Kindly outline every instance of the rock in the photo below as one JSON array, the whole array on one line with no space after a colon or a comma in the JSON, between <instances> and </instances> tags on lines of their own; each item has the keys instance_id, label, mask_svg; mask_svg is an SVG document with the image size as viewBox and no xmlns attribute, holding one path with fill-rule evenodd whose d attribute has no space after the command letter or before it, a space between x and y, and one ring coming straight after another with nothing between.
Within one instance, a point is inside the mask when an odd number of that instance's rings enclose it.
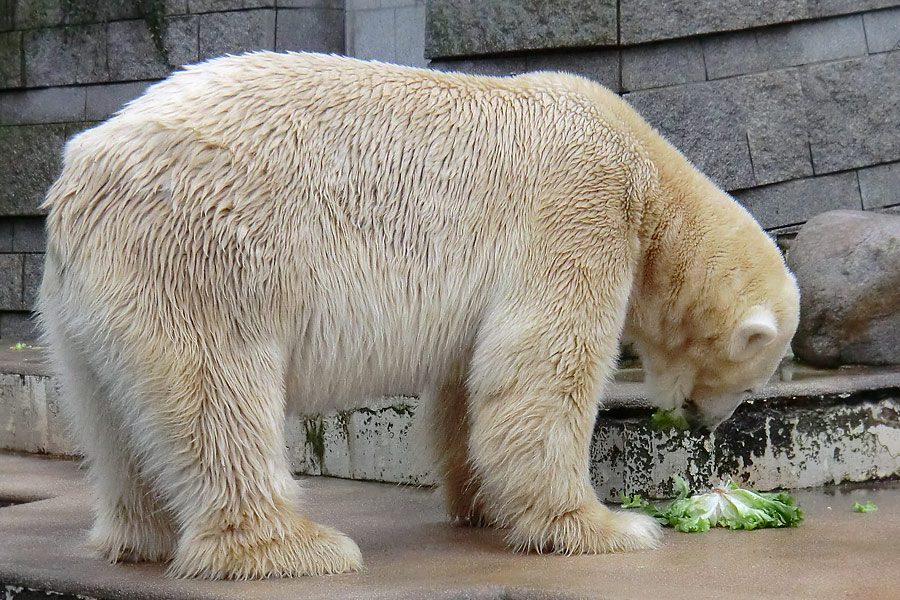
<instances>
[{"instance_id":1,"label":"rock","mask_svg":"<svg viewBox=\"0 0 900 600\"><path fill-rule=\"evenodd\" d=\"M823 213L808 221L794 241L787 258L788 265L797 277L801 293L801 313L798 331L793 341L794 352L801 359L815 365L834 366L845 364L864 364L873 365L900 364L900 216L858 211L841 210Z\"/></svg>"}]
</instances>

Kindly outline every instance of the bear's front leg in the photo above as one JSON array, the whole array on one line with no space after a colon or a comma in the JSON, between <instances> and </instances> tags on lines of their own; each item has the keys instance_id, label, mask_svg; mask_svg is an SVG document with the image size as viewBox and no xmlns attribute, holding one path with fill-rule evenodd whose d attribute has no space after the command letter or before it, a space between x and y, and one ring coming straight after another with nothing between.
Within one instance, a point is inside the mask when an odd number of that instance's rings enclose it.
<instances>
[{"instance_id":1,"label":"bear's front leg","mask_svg":"<svg viewBox=\"0 0 900 600\"><path fill-rule=\"evenodd\" d=\"M599 388L612 372L621 322L625 299L608 303L605 311L593 311L589 295L572 294L571 298L548 298L543 302L513 302L488 317L473 358L470 380L471 426L469 446L472 461L480 486L479 499L493 521L509 528L508 542L516 550L572 554L613 552L654 548L660 543L660 526L647 515L610 511L596 497L589 478L589 446L597 412Z\"/></svg>"}]
</instances>

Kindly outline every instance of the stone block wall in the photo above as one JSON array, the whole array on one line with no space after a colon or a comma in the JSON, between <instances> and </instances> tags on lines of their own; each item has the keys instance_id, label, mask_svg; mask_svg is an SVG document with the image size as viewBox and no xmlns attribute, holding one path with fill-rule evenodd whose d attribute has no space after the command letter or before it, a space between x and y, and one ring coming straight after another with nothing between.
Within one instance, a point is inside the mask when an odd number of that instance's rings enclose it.
<instances>
[{"instance_id":1,"label":"stone block wall","mask_svg":"<svg viewBox=\"0 0 900 600\"><path fill-rule=\"evenodd\" d=\"M814 214L833 209L897 210L900 205L900 33L900 0L780 0L762 3L737 0L515 0L429 0L427 14L426 51L434 68L501 75L537 70L565 70L591 78L621 94L708 175L742 202L768 230L787 235Z\"/></svg>"},{"instance_id":2,"label":"stone block wall","mask_svg":"<svg viewBox=\"0 0 900 600\"><path fill-rule=\"evenodd\" d=\"M423 67L428 65L424 55L425 11L425 0L346 0L346 54L355 57Z\"/></svg>"}]
</instances>

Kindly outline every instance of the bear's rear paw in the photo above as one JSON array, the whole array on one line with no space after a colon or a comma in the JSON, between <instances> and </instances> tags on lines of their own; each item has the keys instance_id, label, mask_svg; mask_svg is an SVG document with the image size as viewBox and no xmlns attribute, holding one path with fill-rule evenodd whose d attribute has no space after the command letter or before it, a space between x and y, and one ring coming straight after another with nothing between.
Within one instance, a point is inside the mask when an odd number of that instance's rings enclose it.
<instances>
[{"instance_id":1,"label":"bear's rear paw","mask_svg":"<svg viewBox=\"0 0 900 600\"><path fill-rule=\"evenodd\" d=\"M159 514L146 517L131 515L128 519L119 514L114 517L98 517L89 535L89 545L101 556L110 562L161 562L169 560L173 555L175 547L175 539L171 524Z\"/></svg>"},{"instance_id":2,"label":"bear's rear paw","mask_svg":"<svg viewBox=\"0 0 900 600\"><path fill-rule=\"evenodd\" d=\"M661 539L661 528L655 520L644 514L611 511L597 501L559 516L542 519L540 515L525 515L514 524L508 538L509 544L518 551L550 552L566 554L596 554L657 548Z\"/></svg>"},{"instance_id":3,"label":"bear's rear paw","mask_svg":"<svg viewBox=\"0 0 900 600\"><path fill-rule=\"evenodd\" d=\"M237 580L334 574L359 570L362 565L361 553L354 541L339 532L299 516L291 518L288 526L263 525L262 530L228 528L224 531L193 536L182 540L168 574L175 577L200 577L208 579L226 579Z\"/></svg>"}]
</instances>

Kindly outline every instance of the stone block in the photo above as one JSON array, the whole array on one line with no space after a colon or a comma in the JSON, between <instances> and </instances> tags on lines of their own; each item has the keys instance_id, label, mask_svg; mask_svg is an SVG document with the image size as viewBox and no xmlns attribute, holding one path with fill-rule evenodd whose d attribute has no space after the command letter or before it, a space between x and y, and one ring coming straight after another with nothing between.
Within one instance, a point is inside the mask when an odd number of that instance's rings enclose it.
<instances>
[{"instance_id":1,"label":"stone block","mask_svg":"<svg viewBox=\"0 0 900 600\"><path fill-rule=\"evenodd\" d=\"M110 80L124 81L164 78L175 67L190 63L196 62L198 57L198 30L199 18L195 16L175 17L166 19L162 37L162 52L153 38L146 22L142 20L122 21L109 24L108 35Z\"/></svg>"},{"instance_id":2,"label":"stone block","mask_svg":"<svg viewBox=\"0 0 900 600\"><path fill-rule=\"evenodd\" d=\"M0 88L11 88L23 86L22 71L22 32L8 32L6 33L0 33Z\"/></svg>"},{"instance_id":3,"label":"stone block","mask_svg":"<svg viewBox=\"0 0 900 600\"><path fill-rule=\"evenodd\" d=\"M504 76L544 70L553 71L563 71L583 76L598 82L615 91L619 90L619 77L620 53L615 50L595 50L566 53L556 53L540 55L528 55L474 59L431 61L430 66L438 70L453 71L494 76Z\"/></svg>"},{"instance_id":4,"label":"stone block","mask_svg":"<svg viewBox=\"0 0 900 600\"><path fill-rule=\"evenodd\" d=\"M106 24L99 24L24 31L23 38L25 74L25 84L30 87L90 83L106 81L108 77Z\"/></svg>"},{"instance_id":5,"label":"stone block","mask_svg":"<svg viewBox=\"0 0 900 600\"><path fill-rule=\"evenodd\" d=\"M32 341L36 340L40 337L39 330L33 313L29 311L16 311L14 312L4 312L0 313L0 336L5 342L16 343L24 341Z\"/></svg>"},{"instance_id":6,"label":"stone block","mask_svg":"<svg viewBox=\"0 0 900 600\"><path fill-rule=\"evenodd\" d=\"M421 452L413 451L410 430L418 401L413 398L394 397L367 401L364 408L287 421L285 434L289 460L294 472L315 475L327 475L348 478L398 482L419 485L433 484L435 480L430 464L426 464Z\"/></svg>"},{"instance_id":7,"label":"stone block","mask_svg":"<svg viewBox=\"0 0 900 600\"><path fill-rule=\"evenodd\" d=\"M199 32L199 54L198 59L202 60L226 54L238 54L253 50L273 50L275 45L276 11L271 9L261 9L235 12L213 13L200 15Z\"/></svg>"},{"instance_id":8,"label":"stone block","mask_svg":"<svg viewBox=\"0 0 900 600\"><path fill-rule=\"evenodd\" d=\"M896 0L807 0L807 12L809 18L817 18L842 14L860 13L884 8L900 6L900 1Z\"/></svg>"},{"instance_id":9,"label":"stone block","mask_svg":"<svg viewBox=\"0 0 900 600\"><path fill-rule=\"evenodd\" d=\"M280 8L325 8L352 11L352 9L349 2L345 4L344 0L277 0L276 5Z\"/></svg>"},{"instance_id":10,"label":"stone block","mask_svg":"<svg viewBox=\"0 0 900 600\"><path fill-rule=\"evenodd\" d=\"M85 118L93 120L102 120L107 119L131 100L141 95L151 83L145 82L138 82L107 84L87 87L82 89L86 90L86 99Z\"/></svg>"},{"instance_id":11,"label":"stone block","mask_svg":"<svg viewBox=\"0 0 900 600\"><path fill-rule=\"evenodd\" d=\"M743 0L672 0L665 2L654 0L620 0L620 44L633 44L710 33L742 30L752 28L839 15L860 13L870 10L900 5L899 0L777 0L766 2L747 2Z\"/></svg>"},{"instance_id":12,"label":"stone block","mask_svg":"<svg viewBox=\"0 0 900 600\"><path fill-rule=\"evenodd\" d=\"M3 184L0 188L0 216L31 215L43 214L37 207L43 200L46 191L58 175L61 167L61 154L67 126L63 124L40 125L0 126L0 156L4 157L0 164L0 180Z\"/></svg>"},{"instance_id":13,"label":"stone block","mask_svg":"<svg viewBox=\"0 0 900 600\"><path fill-rule=\"evenodd\" d=\"M85 99L86 93L84 87L52 87L48 88L8 92L0 92L0 125L23 124L53 123L83 120L85 112Z\"/></svg>"},{"instance_id":14,"label":"stone block","mask_svg":"<svg viewBox=\"0 0 900 600\"><path fill-rule=\"evenodd\" d=\"M15 7L17 0L0 0L0 32L12 30L14 28L15 20L14 18L15 14Z\"/></svg>"},{"instance_id":15,"label":"stone block","mask_svg":"<svg viewBox=\"0 0 900 600\"><path fill-rule=\"evenodd\" d=\"M868 166L900 159L900 145L896 136L900 127L900 51L872 55L865 58L808 66L803 69L802 83L806 101L806 112L809 122L809 140L814 169L817 174Z\"/></svg>"},{"instance_id":16,"label":"stone block","mask_svg":"<svg viewBox=\"0 0 900 600\"><path fill-rule=\"evenodd\" d=\"M13 247L11 251L21 253L43 253L46 248L46 238L44 226L44 219L41 217L21 217L12 220L13 232Z\"/></svg>"},{"instance_id":17,"label":"stone block","mask_svg":"<svg viewBox=\"0 0 900 600\"><path fill-rule=\"evenodd\" d=\"M768 182L788 179L810 173L808 149L805 142L806 128L801 92L795 73L786 70L709 82L702 82L630 93L624 97L653 125L690 159L701 170L726 189L746 188Z\"/></svg>"},{"instance_id":18,"label":"stone block","mask_svg":"<svg viewBox=\"0 0 900 600\"><path fill-rule=\"evenodd\" d=\"M24 254L0 254L0 310L7 311L20 311L25 309L23 298L23 286Z\"/></svg>"},{"instance_id":19,"label":"stone block","mask_svg":"<svg viewBox=\"0 0 900 600\"><path fill-rule=\"evenodd\" d=\"M375 9L371 10L358 10L347 13L347 46L348 54L363 59L372 59L392 62L396 62L396 42L397 32L395 26L395 11L391 9Z\"/></svg>"},{"instance_id":20,"label":"stone block","mask_svg":"<svg viewBox=\"0 0 900 600\"><path fill-rule=\"evenodd\" d=\"M303 8L299 9L279 9L277 13L277 25L275 49L279 51L307 51L331 53L343 53L345 49L345 42L344 11L335 9Z\"/></svg>"},{"instance_id":21,"label":"stone block","mask_svg":"<svg viewBox=\"0 0 900 600\"><path fill-rule=\"evenodd\" d=\"M165 0L164 4L166 15L183 15L189 13L188 0Z\"/></svg>"},{"instance_id":22,"label":"stone block","mask_svg":"<svg viewBox=\"0 0 900 600\"><path fill-rule=\"evenodd\" d=\"M422 67L426 66L427 62L424 55L424 44L426 8L424 4L419 6L403 7L395 9L396 47L396 54L395 59L397 63L413 66Z\"/></svg>"},{"instance_id":23,"label":"stone block","mask_svg":"<svg viewBox=\"0 0 900 600\"><path fill-rule=\"evenodd\" d=\"M622 49L622 91L631 91L706 80L706 71L704 65L703 52L699 39L684 40L639 46Z\"/></svg>"},{"instance_id":24,"label":"stone block","mask_svg":"<svg viewBox=\"0 0 900 600\"><path fill-rule=\"evenodd\" d=\"M109 59L108 57L109 77L110 81L127 81L143 79L157 79L166 76L170 70L166 58L153 41L146 22L142 20L132 20L110 23L108 29Z\"/></svg>"},{"instance_id":25,"label":"stone block","mask_svg":"<svg viewBox=\"0 0 900 600\"><path fill-rule=\"evenodd\" d=\"M0 253L7 253L12 252L13 242L13 219L7 218L0 218Z\"/></svg>"},{"instance_id":26,"label":"stone block","mask_svg":"<svg viewBox=\"0 0 900 600\"><path fill-rule=\"evenodd\" d=\"M166 19L163 35L163 41L167 56L167 63L170 69L198 62L199 58L199 17L191 15L183 17L174 17Z\"/></svg>"},{"instance_id":27,"label":"stone block","mask_svg":"<svg viewBox=\"0 0 900 600\"><path fill-rule=\"evenodd\" d=\"M119 16L116 10L121 11L124 3L117 0L109 2L84 0L16 0L15 21L17 29L31 29L51 27L68 24L80 24L104 22L108 16Z\"/></svg>"},{"instance_id":28,"label":"stone block","mask_svg":"<svg viewBox=\"0 0 900 600\"><path fill-rule=\"evenodd\" d=\"M229 11L256 8L273 8L280 3L275 0L187 0L189 13L206 13L220 11Z\"/></svg>"},{"instance_id":29,"label":"stone block","mask_svg":"<svg viewBox=\"0 0 900 600\"><path fill-rule=\"evenodd\" d=\"M895 162L858 170L858 175L863 207L869 209L891 206L900 204L900 162Z\"/></svg>"},{"instance_id":30,"label":"stone block","mask_svg":"<svg viewBox=\"0 0 900 600\"><path fill-rule=\"evenodd\" d=\"M620 28L622 44L634 44L706 33L738 30L765 25L800 20L806 17L806 0L777 0L769 2L747 2L743 0L672 0L665 2L654 0L620 0Z\"/></svg>"},{"instance_id":31,"label":"stone block","mask_svg":"<svg viewBox=\"0 0 900 600\"><path fill-rule=\"evenodd\" d=\"M885 52L900 49L900 8L867 13L863 15L863 20L869 53Z\"/></svg>"},{"instance_id":32,"label":"stone block","mask_svg":"<svg viewBox=\"0 0 900 600\"><path fill-rule=\"evenodd\" d=\"M900 363L900 217L858 211L829 211L813 218L800 230L787 257L788 265L796 276L801 290L800 325L792 343L795 355L815 366L834 367L847 364L887 365Z\"/></svg>"},{"instance_id":33,"label":"stone block","mask_svg":"<svg viewBox=\"0 0 900 600\"><path fill-rule=\"evenodd\" d=\"M742 191L734 193L734 197L749 210L765 229L769 229L803 222L824 211L840 209L859 209L861 205L859 189L855 173L851 172L796 180Z\"/></svg>"},{"instance_id":34,"label":"stone block","mask_svg":"<svg viewBox=\"0 0 900 600\"><path fill-rule=\"evenodd\" d=\"M803 91L794 73L781 71L750 78L749 84L752 88L751 97L746 99L739 90L734 102L751 102L746 107L746 135L752 163L754 180L757 186L813 175L813 166L810 160L807 134L806 117L802 110L804 103Z\"/></svg>"},{"instance_id":35,"label":"stone block","mask_svg":"<svg viewBox=\"0 0 900 600\"><path fill-rule=\"evenodd\" d=\"M703 41L706 69L710 79L793 66L865 55L867 51L861 16L855 15L810 22L804 22L750 31L711 36Z\"/></svg>"},{"instance_id":36,"label":"stone block","mask_svg":"<svg viewBox=\"0 0 900 600\"><path fill-rule=\"evenodd\" d=\"M55 379L45 376L10 374L0 374L0 448L23 452L61 454L75 454L75 448L66 437L67 422L60 410L58 385ZM5 341L14 342L35 339L18 333L29 333L34 337L34 325L28 325L31 316L27 313L1 313L0 318L0 334ZM45 597L52 594L39 594ZM5 327L10 335L4 332Z\"/></svg>"},{"instance_id":37,"label":"stone block","mask_svg":"<svg viewBox=\"0 0 900 600\"><path fill-rule=\"evenodd\" d=\"M23 302L26 309L31 310L35 309L44 269L44 253L36 253L34 254L24 254L24 260L23 283ZM4 334L0 325L0 335Z\"/></svg>"},{"instance_id":38,"label":"stone block","mask_svg":"<svg viewBox=\"0 0 900 600\"><path fill-rule=\"evenodd\" d=\"M461 57L492 53L550 48L613 45L617 40L617 3L612 0L560 0L553 2L542 0L483 0L479 2L468 0L433 0L427 3L426 34L426 56L430 58L447 57Z\"/></svg>"}]
</instances>

